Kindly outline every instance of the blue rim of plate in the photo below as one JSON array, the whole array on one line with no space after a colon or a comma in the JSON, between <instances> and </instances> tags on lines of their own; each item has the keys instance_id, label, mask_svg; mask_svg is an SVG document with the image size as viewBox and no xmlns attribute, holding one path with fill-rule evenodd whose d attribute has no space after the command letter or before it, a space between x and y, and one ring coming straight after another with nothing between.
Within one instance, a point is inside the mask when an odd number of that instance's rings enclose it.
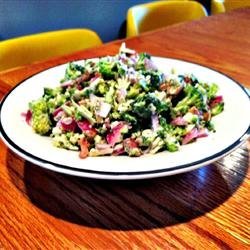
<instances>
[{"instance_id":1,"label":"blue rim of plate","mask_svg":"<svg viewBox=\"0 0 250 250\"><path fill-rule=\"evenodd\" d=\"M3 105L5 101L12 92L20 85L27 80L36 75L58 66L68 63L63 63L53 67L43 70L32 75L26 78L19 83L14 87L5 95L1 101L0 106L0 137L2 137L7 144L15 150L17 154L20 153L22 157L26 156L28 161L33 162L31 161L39 162L41 167L52 170L52 169L45 167L44 164L51 165L59 169L54 171L63 173L63 171L58 171L63 169L73 171L76 175L81 176L76 173L86 174L88 175L81 175L83 176L91 178L88 174L92 175L103 176L117 177L118 176L136 176L153 175L172 172L189 168L202 165L212 161L220 158L226 155L242 144L250 135L250 124L245 132L234 142L224 149L214 154L197 161L175 166L170 168L164 168L156 170L141 171L129 172L116 172L100 171L84 169L80 169L52 162L34 155L28 152L17 145L11 140L5 132L2 125L1 117L1 113ZM176 58L166 57L161 57L164 58L171 59L175 60L189 63L209 69L218 73L232 80L232 82L242 89L243 92L247 95L250 101L250 95L247 89L238 82L229 76L219 71L207 66L189 61Z\"/></svg>"}]
</instances>

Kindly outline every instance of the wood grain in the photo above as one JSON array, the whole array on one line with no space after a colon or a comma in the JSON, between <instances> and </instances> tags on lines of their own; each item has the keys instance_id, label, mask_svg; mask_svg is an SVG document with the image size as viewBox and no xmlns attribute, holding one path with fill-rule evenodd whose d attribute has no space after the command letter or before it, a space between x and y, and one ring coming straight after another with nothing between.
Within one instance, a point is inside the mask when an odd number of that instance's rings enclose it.
<instances>
[{"instance_id":1,"label":"wood grain","mask_svg":"<svg viewBox=\"0 0 250 250\"><path fill-rule=\"evenodd\" d=\"M0 248L9 249L241 249L250 249L250 211L249 207L250 171L250 140L228 156L215 163L187 173L174 176L149 180L133 181L101 181L69 176L46 170L23 160L10 150L0 140ZM250 87L249 69L250 61L250 9L243 9L226 14L205 18L198 21L180 24L147 33L138 37L125 40L128 46L140 51L147 51L154 55L178 58L198 63L218 70L232 77L247 87ZM44 62L38 62L32 65L0 73L0 98L16 84L33 74L48 68L68 61L116 53L122 41L116 41L97 48L82 51Z\"/></svg>"}]
</instances>

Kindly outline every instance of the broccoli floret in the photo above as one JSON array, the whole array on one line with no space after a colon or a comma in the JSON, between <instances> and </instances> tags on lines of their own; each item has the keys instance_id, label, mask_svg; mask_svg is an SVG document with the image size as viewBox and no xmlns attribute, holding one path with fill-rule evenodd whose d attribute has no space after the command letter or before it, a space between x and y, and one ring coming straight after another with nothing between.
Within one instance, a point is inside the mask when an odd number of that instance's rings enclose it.
<instances>
[{"instance_id":1,"label":"broccoli floret","mask_svg":"<svg viewBox=\"0 0 250 250\"><path fill-rule=\"evenodd\" d=\"M160 114L169 110L169 105L167 102L159 100L154 93L149 93L147 94L142 94L138 95L138 96L132 105L132 109L134 113L143 118L150 118L152 114L152 113L156 112L156 113Z\"/></svg>"},{"instance_id":2,"label":"broccoli floret","mask_svg":"<svg viewBox=\"0 0 250 250\"><path fill-rule=\"evenodd\" d=\"M161 129L157 131L157 134L164 140L165 146L166 147L168 151L173 152L178 150L179 149L180 143L179 143L182 137L185 133L185 128L177 127L174 126L168 123L167 122L165 118L161 117L159 120L160 126L161 124Z\"/></svg>"},{"instance_id":3,"label":"broccoli floret","mask_svg":"<svg viewBox=\"0 0 250 250\"><path fill-rule=\"evenodd\" d=\"M214 124L211 120L206 122L205 121L204 127L206 127L209 131L216 132Z\"/></svg>"},{"instance_id":4,"label":"broccoli floret","mask_svg":"<svg viewBox=\"0 0 250 250\"><path fill-rule=\"evenodd\" d=\"M65 103L68 98L68 93L64 94L63 93L62 94L63 90L61 87L53 88L46 88L48 87L44 88L44 92L43 97L44 100L47 104L47 106L49 113L52 113L54 110L56 108L64 103Z\"/></svg>"},{"instance_id":5,"label":"broccoli floret","mask_svg":"<svg viewBox=\"0 0 250 250\"><path fill-rule=\"evenodd\" d=\"M220 114L224 109L224 102L220 103L218 103L218 104L211 108L211 112L212 116L214 116Z\"/></svg>"},{"instance_id":6,"label":"broccoli floret","mask_svg":"<svg viewBox=\"0 0 250 250\"><path fill-rule=\"evenodd\" d=\"M156 93L150 93L145 96L146 101L149 105L151 102L155 108L157 113L159 114L163 112L165 112L169 110L169 103L168 103L165 101L163 101L159 100L155 94Z\"/></svg>"},{"instance_id":7,"label":"broccoli floret","mask_svg":"<svg viewBox=\"0 0 250 250\"><path fill-rule=\"evenodd\" d=\"M58 94L57 96L48 100L47 105L48 108L50 112L53 112L54 109L60 106L66 102L67 100L66 96L64 95Z\"/></svg>"},{"instance_id":8,"label":"broccoli floret","mask_svg":"<svg viewBox=\"0 0 250 250\"><path fill-rule=\"evenodd\" d=\"M176 141L166 140L165 143L165 145L168 151L173 152L177 151L179 150L179 146L180 146L178 142L175 140Z\"/></svg>"},{"instance_id":9,"label":"broccoli floret","mask_svg":"<svg viewBox=\"0 0 250 250\"><path fill-rule=\"evenodd\" d=\"M89 88L85 88L85 90L84 88L81 94L83 96L80 96L80 98L81 100L81 97L88 98L89 98L90 94L92 94L94 91L93 90Z\"/></svg>"},{"instance_id":10,"label":"broccoli floret","mask_svg":"<svg viewBox=\"0 0 250 250\"><path fill-rule=\"evenodd\" d=\"M71 150L75 150L75 151L79 150L78 145L77 147L76 143L79 139L80 138L79 134L75 134L73 138L66 134L56 134L53 138L53 145L60 148L63 148Z\"/></svg>"},{"instance_id":11,"label":"broccoli floret","mask_svg":"<svg viewBox=\"0 0 250 250\"><path fill-rule=\"evenodd\" d=\"M35 132L41 135L46 135L51 129L51 122L48 114L46 113L41 113L39 114L32 114L32 118L31 125Z\"/></svg>"},{"instance_id":12,"label":"broccoli floret","mask_svg":"<svg viewBox=\"0 0 250 250\"><path fill-rule=\"evenodd\" d=\"M43 97L47 99L52 98L61 93L62 92L62 88L61 87L51 88L45 87L44 89L44 93Z\"/></svg>"},{"instance_id":13,"label":"broccoli floret","mask_svg":"<svg viewBox=\"0 0 250 250\"><path fill-rule=\"evenodd\" d=\"M97 86L95 90L95 94L98 95L104 96L108 91L109 87L108 86L105 82L106 81L100 81Z\"/></svg>"},{"instance_id":14,"label":"broccoli floret","mask_svg":"<svg viewBox=\"0 0 250 250\"><path fill-rule=\"evenodd\" d=\"M162 117L159 118L159 123L162 128L166 131L169 131L173 129L173 126L167 122L166 118Z\"/></svg>"},{"instance_id":15,"label":"broccoli floret","mask_svg":"<svg viewBox=\"0 0 250 250\"><path fill-rule=\"evenodd\" d=\"M141 88L139 84L135 84L131 87L130 88L128 92L127 97L128 98L134 98L139 95L139 94L141 90Z\"/></svg>"},{"instance_id":16,"label":"broccoli floret","mask_svg":"<svg viewBox=\"0 0 250 250\"><path fill-rule=\"evenodd\" d=\"M46 101L42 98L39 99L35 101L30 102L29 104L29 108L32 113L33 114L37 113L35 114L47 113L47 109L48 110Z\"/></svg>"},{"instance_id":17,"label":"broccoli floret","mask_svg":"<svg viewBox=\"0 0 250 250\"><path fill-rule=\"evenodd\" d=\"M142 139L142 146L146 146L147 147L151 145L157 136L157 134L153 131L150 129L145 129L147 130L143 130L142 133L141 137Z\"/></svg>"},{"instance_id":18,"label":"broccoli floret","mask_svg":"<svg viewBox=\"0 0 250 250\"><path fill-rule=\"evenodd\" d=\"M146 77L150 76L150 84L151 85L147 86L150 91L152 91L157 90L163 81L163 74L161 72L157 71L147 70L148 71L143 71L142 74Z\"/></svg>"},{"instance_id":19,"label":"broccoli floret","mask_svg":"<svg viewBox=\"0 0 250 250\"><path fill-rule=\"evenodd\" d=\"M104 80L109 80L116 79L117 75L117 73L118 69L116 64L112 62L104 61L100 61L99 64L99 72L101 73Z\"/></svg>"},{"instance_id":20,"label":"broccoli floret","mask_svg":"<svg viewBox=\"0 0 250 250\"><path fill-rule=\"evenodd\" d=\"M183 99L179 101L175 107L173 108L173 112L176 114L182 113L182 114L186 113L191 106L195 106L199 109L204 110L202 109L206 109L206 101L204 98L204 97L200 91L195 87L189 84L185 87L184 91L186 95Z\"/></svg>"},{"instance_id":21,"label":"broccoli floret","mask_svg":"<svg viewBox=\"0 0 250 250\"><path fill-rule=\"evenodd\" d=\"M75 79L79 76L83 74L85 72L85 68L83 66L70 62L72 63L69 63L66 69L64 78L60 81L63 82L64 82L68 80Z\"/></svg>"},{"instance_id":22,"label":"broccoli floret","mask_svg":"<svg viewBox=\"0 0 250 250\"><path fill-rule=\"evenodd\" d=\"M218 85L214 83L210 85L209 85L205 83L204 82L203 87L206 89L207 93L207 97L209 100L213 99L216 95L218 91Z\"/></svg>"},{"instance_id":23,"label":"broccoli floret","mask_svg":"<svg viewBox=\"0 0 250 250\"><path fill-rule=\"evenodd\" d=\"M137 121L136 117L131 114L127 113L123 113L122 116L123 119L128 122L132 124L136 125L138 121Z\"/></svg>"},{"instance_id":24,"label":"broccoli floret","mask_svg":"<svg viewBox=\"0 0 250 250\"><path fill-rule=\"evenodd\" d=\"M106 92L105 98L105 102L110 103L108 104L112 104L114 97L115 89L114 85L115 87L116 82L114 81L109 81L108 83L109 87L108 92Z\"/></svg>"},{"instance_id":25,"label":"broccoli floret","mask_svg":"<svg viewBox=\"0 0 250 250\"><path fill-rule=\"evenodd\" d=\"M44 135L48 133L51 129L51 121L49 117L47 104L45 100L42 98L39 99L30 103L29 106L30 110L32 114L31 125L35 132L39 134Z\"/></svg>"},{"instance_id":26,"label":"broccoli floret","mask_svg":"<svg viewBox=\"0 0 250 250\"><path fill-rule=\"evenodd\" d=\"M118 69L117 70L118 74L120 77L125 76L126 72L126 70L123 66L122 68L122 65L119 64L117 65Z\"/></svg>"},{"instance_id":27,"label":"broccoli floret","mask_svg":"<svg viewBox=\"0 0 250 250\"><path fill-rule=\"evenodd\" d=\"M149 59L152 57L148 54L146 53L140 53L139 56L139 58L135 67L137 71L138 70L145 70L145 60L146 58Z\"/></svg>"},{"instance_id":28,"label":"broccoli floret","mask_svg":"<svg viewBox=\"0 0 250 250\"><path fill-rule=\"evenodd\" d=\"M143 100L136 100L132 105L132 109L133 113L140 117L144 119L147 119L151 117L152 112L148 106L147 104L146 106L146 101L142 99Z\"/></svg>"}]
</instances>

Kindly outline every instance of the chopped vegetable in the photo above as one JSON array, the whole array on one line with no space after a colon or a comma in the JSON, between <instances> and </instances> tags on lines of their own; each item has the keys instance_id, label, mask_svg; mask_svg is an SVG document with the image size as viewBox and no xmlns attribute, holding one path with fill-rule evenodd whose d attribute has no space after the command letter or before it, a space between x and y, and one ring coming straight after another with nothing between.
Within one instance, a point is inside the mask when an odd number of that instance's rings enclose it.
<instances>
[{"instance_id":1,"label":"chopped vegetable","mask_svg":"<svg viewBox=\"0 0 250 250\"><path fill-rule=\"evenodd\" d=\"M79 151L79 157L84 158L91 156L118 155L125 155L136 157L146 154L153 154L166 150L172 152L179 150L181 146L195 141L199 138L207 136L215 130L212 120L214 116L220 114L224 108L224 101L222 96L218 95L218 86L214 83L210 84L202 82L192 74L178 74L173 70L168 73L163 73L157 68L149 54L145 53L137 53L133 50L127 48L123 43L118 54L114 56L108 56L97 59L84 60L82 64L73 62L69 63L59 86L55 88L44 88L44 95L37 100L30 102L28 110L25 114L26 121L37 134L52 136L53 143L56 147Z\"/></svg>"}]
</instances>

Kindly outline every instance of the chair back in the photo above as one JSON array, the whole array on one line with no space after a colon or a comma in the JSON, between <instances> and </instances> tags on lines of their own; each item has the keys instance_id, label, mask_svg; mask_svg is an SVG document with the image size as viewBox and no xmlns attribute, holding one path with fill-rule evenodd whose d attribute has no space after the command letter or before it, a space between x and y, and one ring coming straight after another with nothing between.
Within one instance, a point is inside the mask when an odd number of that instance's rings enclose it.
<instances>
[{"instance_id":1,"label":"chair back","mask_svg":"<svg viewBox=\"0 0 250 250\"><path fill-rule=\"evenodd\" d=\"M240 8L246 7L250 7L250 0L212 0L211 3L211 14L214 14L225 13L225 12Z\"/></svg>"},{"instance_id":2,"label":"chair back","mask_svg":"<svg viewBox=\"0 0 250 250\"><path fill-rule=\"evenodd\" d=\"M102 42L98 35L94 31L87 29L70 29L68 30L54 31L20 37L2 41L0 43L0 71L15 67L21 66L32 63L38 61L45 60L54 57L64 55L80 50L100 45Z\"/></svg>"},{"instance_id":3,"label":"chair back","mask_svg":"<svg viewBox=\"0 0 250 250\"><path fill-rule=\"evenodd\" d=\"M135 36L141 33L177 23L198 19L208 15L204 7L199 3L195 1L175 1L170 1L160 1L143 4L134 6L129 9L127 13L127 37Z\"/></svg>"}]
</instances>

